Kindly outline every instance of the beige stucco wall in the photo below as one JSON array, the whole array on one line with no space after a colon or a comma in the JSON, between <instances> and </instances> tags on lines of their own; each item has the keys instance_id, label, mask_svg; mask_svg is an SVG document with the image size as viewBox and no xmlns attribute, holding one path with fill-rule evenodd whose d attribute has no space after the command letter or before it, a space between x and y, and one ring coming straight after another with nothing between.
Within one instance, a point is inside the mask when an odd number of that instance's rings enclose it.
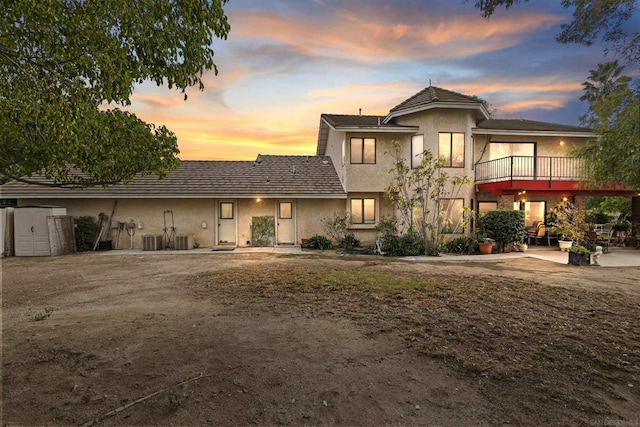
<instances>
[{"instance_id":1,"label":"beige stucco wall","mask_svg":"<svg viewBox=\"0 0 640 427\"><path fill-rule=\"evenodd\" d=\"M193 245L194 239L202 246L213 246L214 238L215 202L211 199L119 199L113 220L123 222L133 219L137 225L133 239L133 248L141 248L142 235L159 235L163 234L165 210L172 210L177 235L189 235L189 244ZM114 199L20 199L18 205L53 205L66 207L68 214L75 217L82 216L90 216L97 220L100 212L110 216L114 203ZM119 248L130 248L130 238L124 230L120 235ZM202 221L207 222L207 229L202 228ZM167 226L171 227L169 215L167 216ZM112 232L111 236L114 241L114 247L116 233Z\"/></svg>"},{"instance_id":2,"label":"beige stucco wall","mask_svg":"<svg viewBox=\"0 0 640 427\"><path fill-rule=\"evenodd\" d=\"M133 249L142 248L142 235L162 235L164 226L164 210L172 210L176 229L176 235L188 235L190 247L196 240L201 247L213 247L216 243L217 215L216 211L219 201L233 201L237 203L237 226L238 246L247 246L247 241L251 241L251 222L253 216L276 216L276 204L278 200L293 202L295 207L296 234L295 239L296 243L315 234L324 234L320 219L331 216L335 212L345 212L347 202L343 199L262 199L260 203L252 199L119 199L113 220L127 222L133 218L137 226L133 240ZM115 199L21 199L18 206L39 205L52 205L66 207L68 214L75 217L84 216L93 216L97 222L99 213L111 214ZM121 234L118 248L130 248L130 239L124 230ZM110 237L115 241L116 233L112 232ZM206 228L202 228L202 222L206 222Z\"/></svg>"},{"instance_id":3,"label":"beige stucco wall","mask_svg":"<svg viewBox=\"0 0 640 427\"><path fill-rule=\"evenodd\" d=\"M346 175L345 188L347 192L383 192L390 182L390 177L389 172L394 165L393 148L393 141L401 141L403 145L407 145L411 138L403 134L383 133L351 132L346 134ZM375 138L376 142L376 164L351 164L350 153L350 146L351 138Z\"/></svg>"},{"instance_id":4,"label":"beige stucco wall","mask_svg":"<svg viewBox=\"0 0 640 427\"><path fill-rule=\"evenodd\" d=\"M330 129L327 140L326 155L331 158L336 171L344 188L347 179L346 172L346 157L344 163L342 156L342 144L345 143L345 150L347 150L348 146L345 139L345 132L337 131Z\"/></svg>"}]
</instances>

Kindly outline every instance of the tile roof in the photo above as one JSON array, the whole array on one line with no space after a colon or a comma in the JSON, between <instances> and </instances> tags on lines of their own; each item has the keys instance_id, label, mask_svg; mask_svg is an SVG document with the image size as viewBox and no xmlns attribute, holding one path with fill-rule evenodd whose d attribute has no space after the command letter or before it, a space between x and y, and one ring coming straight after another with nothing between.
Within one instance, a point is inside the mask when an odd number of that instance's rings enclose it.
<instances>
[{"instance_id":1,"label":"tile roof","mask_svg":"<svg viewBox=\"0 0 640 427\"><path fill-rule=\"evenodd\" d=\"M320 115L333 127L350 126L369 127L383 125L384 116L360 115L331 114L325 114Z\"/></svg>"},{"instance_id":2,"label":"tile roof","mask_svg":"<svg viewBox=\"0 0 640 427\"><path fill-rule=\"evenodd\" d=\"M324 113L321 115L318 135L317 150L316 154L321 155L325 153L329 131L330 127L335 129L351 131L386 132L395 132L402 133L407 132L412 133L418 130L418 126L413 126L397 125L394 121L384 122L385 116L332 114Z\"/></svg>"},{"instance_id":3,"label":"tile roof","mask_svg":"<svg viewBox=\"0 0 640 427\"><path fill-rule=\"evenodd\" d=\"M472 103L482 105L482 101L475 97L465 95L437 87L429 86L394 107L390 111L390 113L417 108L433 103L439 102L444 103Z\"/></svg>"},{"instance_id":4,"label":"tile roof","mask_svg":"<svg viewBox=\"0 0 640 427\"><path fill-rule=\"evenodd\" d=\"M231 198L280 196L308 198L344 198L346 194L331 160L328 156L293 156L259 155L255 161L183 161L178 169L169 173L165 179L161 180L151 175L138 177L128 184L122 184L106 187L93 187L82 189L66 189L33 185L17 182L10 182L0 187L0 198L112 198L116 197L127 198ZM41 176L32 179L47 182Z\"/></svg>"},{"instance_id":5,"label":"tile roof","mask_svg":"<svg viewBox=\"0 0 640 427\"><path fill-rule=\"evenodd\" d=\"M495 130L514 131L537 131L560 132L592 132L592 129L586 127L582 127L551 123L520 119L490 119L484 121L477 125L477 129Z\"/></svg>"}]
</instances>

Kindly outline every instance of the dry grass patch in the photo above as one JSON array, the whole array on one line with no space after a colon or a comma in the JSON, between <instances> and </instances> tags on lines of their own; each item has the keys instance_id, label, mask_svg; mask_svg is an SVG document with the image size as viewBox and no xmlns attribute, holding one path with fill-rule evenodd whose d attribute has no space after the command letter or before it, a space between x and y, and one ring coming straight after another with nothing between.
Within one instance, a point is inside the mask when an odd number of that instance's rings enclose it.
<instances>
[{"instance_id":1,"label":"dry grass patch","mask_svg":"<svg viewBox=\"0 0 640 427\"><path fill-rule=\"evenodd\" d=\"M585 424L605 419L632 419L640 400L640 315L638 298L539 285L530 282L499 277L447 277L436 274L425 276L387 271L376 265L347 268L347 264L336 263L336 268L274 264L261 264L228 270L223 273L206 273L191 277L192 290L200 297L210 297L228 304L248 304L258 300L277 313L296 313L309 316L334 316L351 319L366 327L370 334L395 332L426 356L434 358L454 368L460 376L479 385L485 397L496 410L496 420L525 424Z\"/></svg>"}]
</instances>

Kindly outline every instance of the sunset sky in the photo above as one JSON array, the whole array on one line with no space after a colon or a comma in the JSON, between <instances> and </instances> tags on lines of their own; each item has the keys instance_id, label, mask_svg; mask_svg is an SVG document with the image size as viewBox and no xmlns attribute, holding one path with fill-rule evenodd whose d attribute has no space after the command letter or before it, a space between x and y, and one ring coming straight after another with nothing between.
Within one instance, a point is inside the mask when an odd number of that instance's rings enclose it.
<instances>
[{"instance_id":1,"label":"sunset sky","mask_svg":"<svg viewBox=\"0 0 640 427\"><path fill-rule=\"evenodd\" d=\"M252 160L259 154L314 155L320 113L357 114L360 107L364 114L384 115L395 105L430 84L487 100L501 118L522 118L575 125L587 106L580 102L581 84L598 64L612 59L603 57L602 46L559 45L554 38L563 23L569 22L571 11L561 8L559 0L537 0L506 11L501 9L488 21L472 6L476 1L448 0L231 0L226 7L231 29L228 40L217 41L214 46L219 74L206 73L204 93L189 89L187 102L179 92L147 84L136 87L129 110L148 122L165 125L177 134L181 159Z\"/></svg>"}]
</instances>

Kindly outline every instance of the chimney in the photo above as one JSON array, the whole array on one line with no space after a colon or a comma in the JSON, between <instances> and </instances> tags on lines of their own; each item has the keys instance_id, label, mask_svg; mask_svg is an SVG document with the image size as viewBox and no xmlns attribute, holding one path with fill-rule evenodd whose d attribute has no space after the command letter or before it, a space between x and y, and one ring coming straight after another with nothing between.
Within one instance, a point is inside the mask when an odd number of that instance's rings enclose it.
<instances>
[{"instance_id":1,"label":"chimney","mask_svg":"<svg viewBox=\"0 0 640 427\"><path fill-rule=\"evenodd\" d=\"M362 116L362 108L359 108L359 116Z\"/></svg>"}]
</instances>

